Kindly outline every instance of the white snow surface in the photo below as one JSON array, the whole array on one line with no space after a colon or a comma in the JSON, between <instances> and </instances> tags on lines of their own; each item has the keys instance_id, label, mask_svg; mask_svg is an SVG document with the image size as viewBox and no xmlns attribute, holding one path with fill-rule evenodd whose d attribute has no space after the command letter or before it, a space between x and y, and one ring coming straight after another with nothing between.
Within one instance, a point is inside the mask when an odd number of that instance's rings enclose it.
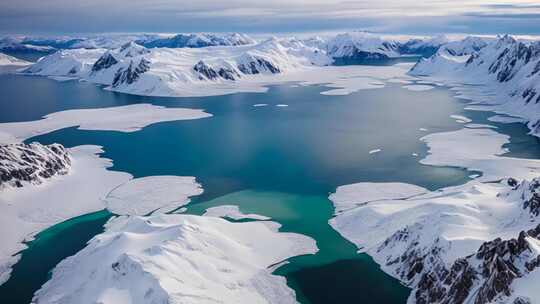
<instances>
[{"instance_id":1,"label":"white snow surface","mask_svg":"<svg viewBox=\"0 0 540 304\"><path fill-rule=\"evenodd\" d=\"M354 184L339 186L335 193L331 194L329 198L333 203L337 214L347 210L376 201L394 199L403 199L419 195L428 192L428 190L422 187L404 183L358 183Z\"/></svg>"},{"instance_id":2,"label":"white snow surface","mask_svg":"<svg viewBox=\"0 0 540 304\"><path fill-rule=\"evenodd\" d=\"M256 214L246 214L240 211L238 206L234 205L224 205L208 208L203 215L204 216L220 217L225 218L230 218L234 220L248 219L259 220L270 220L271 218L264 216Z\"/></svg>"},{"instance_id":3,"label":"white snow surface","mask_svg":"<svg viewBox=\"0 0 540 304\"><path fill-rule=\"evenodd\" d=\"M177 176L149 176L147 177L135 178L115 188L107 194L104 200L108 210L115 214L122 215L143 215L163 213L171 211L189 203L190 201L189 197L202 194L203 190L200 185L196 182L195 177Z\"/></svg>"},{"instance_id":4,"label":"white snow surface","mask_svg":"<svg viewBox=\"0 0 540 304\"><path fill-rule=\"evenodd\" d=\"M428 146L428 155L419 162L423 164L438 166L453 166L466 168L470 170L482 171L483 175L480 180L485 181L494 180L503 178L512 177L519 179L531 179L540 175L540 160L508 157L501 155L508 151L502 146L509 142L509 136L497 132L491 129L481 128L465 128L460 130L430 134L421 138Z\"/></svg>"},{"instance_id":5,"label":"white snow surface","mask_svg":"<svg viewBox=\"0 0 540 304\"><path fill-rule=\"evenodd\" d=\"M277 232L279 224L264 222L232 223L221 218L174 214L166 215L120 217L109 222L105 232L93 238L86 247L75 255L64 260L53 269L52 277L35 295L33 303L77 304L94 303L113 304L164 303L295 303L295 292L287 286L284 278L271 274L271 266L293 256L316 253L317 248L313 239L298 234Z\"/></svg>"},{"instance_id":6,"label":"white snow surface","mask_svg":"<svg viewBox=\"0 0 540 304\"><path fill-rule=\"evenodd\" d=\"M205 118L212 115L198 109L178 108L169 108L147 104L135 104L126 106L92 109L79 109L62 111L49 114L40 120L24 122L0 123L0 143L10 143L19 142L31 137L47 133L64 128L77 126L82 130L98 130L111 131L132 132L137 131L148 125L160 122Z\"/></svg>"},{"instance_id":7,"label":"white snow surface","mask_svg":"<svg viewBox=\"0 0 540 304\"><path fill-rule=\"evenodd\" d=\"M5 282L9 277L12 265L18 260L19 256L14 254L27 247L21 242L31 239L38 232L53 225L73 217L100 210L106 208L102 200L112 188L131 179L131 175L123 172L106 170L113 165L111 160L99 157L97 154L104 152L97 146L80 146L68 149L71 156L71 168L68 174L56 176L39 185L28 185L22 188L14 188L4 189L0 194L0 244L0 283Z\"/></svg>"}]
</instances>

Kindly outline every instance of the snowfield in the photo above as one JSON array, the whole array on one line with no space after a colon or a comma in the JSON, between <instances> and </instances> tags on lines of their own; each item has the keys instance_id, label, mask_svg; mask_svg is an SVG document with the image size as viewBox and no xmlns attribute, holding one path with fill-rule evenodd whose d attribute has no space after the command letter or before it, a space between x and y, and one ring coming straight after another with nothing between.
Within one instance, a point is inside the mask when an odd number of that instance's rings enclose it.
<instances>
[{"instance_id":1,"label":"snowfield","mask_svg":"<svg viewBox=\"0 0 540 304\"><path fill-rule=\"evenodd\" d=\"M75 303L79 304L92 303L264 303L296 303L295 292L287 286L284 278L271 274L271 266L293 256L316 253L317 249L314 240L298 234L278 232L279 224L264 222L232 223L220 218L188 215L157 215L148 217L133 216L116 218L109 222L105 232L93 238L86 247L75 255L64 260L53 270L52 277L35 295L33 303Z\"/></svg>"},{"instance_id":2,"label":"snowfield","mask_svg":"<svg viewBox=\"0 0 540 304\"><path fill-rule=\"evenodd\" d=\"M62 111L49 114L40 120L24 122L0 123L0 143L10 143L19 142L31 137L47 133L64 128L77 126L82 130L100 130L109 131L132 132L137 131L146 126L160 122L206 118L212 116L202 110L183 108L167 108L160 106L156 106L149 104L135 104L126 106L92 109L79 109Z\"/></svg>"}]
</instances>

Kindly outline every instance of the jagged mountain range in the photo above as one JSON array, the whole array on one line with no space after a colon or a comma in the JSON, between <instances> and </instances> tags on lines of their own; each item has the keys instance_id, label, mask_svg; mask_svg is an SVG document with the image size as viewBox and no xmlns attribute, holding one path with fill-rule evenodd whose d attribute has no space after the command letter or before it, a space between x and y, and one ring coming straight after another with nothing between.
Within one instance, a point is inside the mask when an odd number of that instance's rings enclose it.
<instances>
[{"instance_id":1,"label":"jagged mountain range","mask_svg":"<svg viewBox=\"0 0 540 304\"><path fill-rule=\"evenodd\" d=\"M522 117L529 121L528 125L534 135L540 134L540 118L538 114L540 99L540 41L521 41L507 35L496 39L486 39L470 37L441 47L436 54L429 58L420 61L410 70L410 75L429 77L456 87L465 98L472 98L486 104L497 105L494 109L512 115ZM464 88L462 84L470 86Z\"/></svg>"},{"instance_id":2,"label":"jagged mountain range","mask_svg":"<svg viewBox=\"0 0 540 304\"><path fill-rule=\"evenodd\" d=\"M245 35L233 34L220 36L204 35L178 35L167 39L148 40L144 43L131 41L115 49L85 49L61 50L42 59L26 70L27 73L48 76L74 77L105 85L113 90L135 94L173 96L190 89L193 85L204 86L204 83L225 83L259 78L263 75L283 74L293 71L301 71L307 67L330 65L338 59L365 60L382 60L400 57L402 53L412 54L416 51L423 52L430 48L434 49L442 43L443 39L414 40L406 44L384 39L365 33L348 33L329 38L316 37L309 39L285 38L271 38L257 43Z\"/></svg>"}]
</instances>

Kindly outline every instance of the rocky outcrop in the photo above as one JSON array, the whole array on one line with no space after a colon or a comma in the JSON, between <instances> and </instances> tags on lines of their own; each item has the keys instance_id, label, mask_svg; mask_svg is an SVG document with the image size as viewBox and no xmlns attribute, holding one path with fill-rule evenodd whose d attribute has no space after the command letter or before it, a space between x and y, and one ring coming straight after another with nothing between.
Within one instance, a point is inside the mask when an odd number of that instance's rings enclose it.
<instances>
[{"instance_id":1,"label":"rocky outcrop","mask_svg":"<svg viewBox=\"0 0 540 304\"><path fill-rule=\"evenodd\" d=\"M452 265L449 270L438 275L434 275L432 271L423 274L419 284L413 294L417 304L427 303L466 303L485 304L502 300L512 295L512 282L517 278L523 277L540 266L540 255L532 248L527 238L540 239L540 225L528 231L522 231L517 238L506 240L498 238L481 245L476 254L456 260ZM527 299L517 297L514 303L526 303Z\"/></svg>"},{"instance_id":2,"label":"rocky outcrop","mask_svg":"<svg viewBox=\"0 0 540 304\"><path fill-rule=\"evenodd\" d=\"M118 69L115 75L113 80L112 87L117 87L123 84L131 84L138 80L141 75L146 72L150 69L150 62L142 57L138 63L139 64L135 64L133 60L131 61L127 69L122 68Z\"/></svg>"},{"instance_id":3,"label":"rocky outcrop","mask_svg":"<svg viewBox=\"0 0 540 304\"><path fill-rule=\"evenodd\" d=\"M493 238L465 251L458 249L462 245L444 233L445 226L462 226L464 221L448 223L448 217L455 217L457 213L455 207L430 215L420 216L418 221L393 232L373 249L368 251L383 267L387 271L413 289L409 302L419 304L437 303L442 304L532 303L528 297L530 290L526 290L524 294L515 287L521 284L531 286L530 275L540 267L540 226L537 221L540 210L540 178L520 182L513 178L508 178L500 184L507 184L499 194L493 195L493 200L505 201L505 206L514 208L510 219L500 221L501 227L494 229ZM443 227L433 223L436 219L444 221ZM478 186L473 188L480 196L481 190ZM468 200L475 201L472 196L468 196ZM530 224L534 229L526 229ZM495 236L504 235L506 239ZM511 231L506 234L500 231ZM413 205L418 202L409 201ZM475 237L470 240L476 242Z\"/></svg>"},{"instance_id":4,"label":"rocky outcrop","mask_svg":"<svg viewBox=\"0 0 540 304\"><path fill-rule=\"evenodd\" d=\"M103 55L93 64L92 68L92 72L95 72L106 69L118 63L118 60L109 52L108 52Z\"/></svg>"},{"instance_id":5,"label":"rocky outcrop","mask_svg":"<svg viewBox=\"0 0 540 304\"><path fill-rule=\"evenodd\" d=\"M234 81L241 77L239 73L235 70L231 68L224 67L214 68L210 66L201 60L195 66L194 64L193 70L199 74L199 80L214 80L220 78L225 80L229 80Z\"/></svg>"},{"instance_id":6,"label":"rocky outcrop","mask_svg":"<svg viewBox=\"0 0 540 304\"><path fill-rule=\"evenodd\" d=\"M280 68L275 64L264 58L257 56L248 55L243 58L242 62L238 64L238 69L244 74L255 74L266 73L277 74L281 72Z\"/></svg>"},{"instance_id":7,"label":"rocky outcrop","mask_svg":"<svg viewBox=\"0 0 540 304\"><path fill-rule=\"evenodd\" d=\"M22 187L26 184L41 184L44 180L54 176L67 174L71 165L71 160L68 151L60 144L43 145L38 143L24 144L18 144L0 145L0 190L10 187Z\"/></svg>"},{"instance_id":8,"label":"rocky outcrop","mask_svg":"<svg viewBox=\"0 0 540 304\"><path fill-rule=\"evenodd\" d=\"M509 184L514 186L513 191L501 195L518 195L519 199L523 201L523 205L522 206L524 210L527 210L531 217L537 217L540 213L540 178L536 178L529 181L523 181L519 184L513 179L509 180Z\"/></svg>"},{"instance_id":9,"label":"rocky outcrop","mask_svg":"<svg viewBox=\"0 0 540 304\"><path fill-rule=\"evenodd\" d=\"M491 63L488 70L490 74L495 74L498 81L501 82L507 82L513 78L518 72L522 68L532 60L536 60L540 58L540 43L536 42L536 43L527 44L520 42L509 36L505 36L497 43L495 47L498 51L496 60ZM540 60L537 64L540 64Z\"/></svg>"}]
</instances>

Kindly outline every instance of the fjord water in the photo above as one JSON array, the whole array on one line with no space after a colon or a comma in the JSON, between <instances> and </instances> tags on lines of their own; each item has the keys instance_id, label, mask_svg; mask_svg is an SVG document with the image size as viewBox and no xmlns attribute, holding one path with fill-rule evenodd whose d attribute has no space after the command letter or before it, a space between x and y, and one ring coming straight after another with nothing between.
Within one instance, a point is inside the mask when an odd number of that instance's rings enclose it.
<instances>
[{"instance_id":1,"label":"fjord water","mask_svg":"<svg viewBox=\"0 0 540 304\"><path fill-rule=\"evenodd\" d=\"M426 134L421 128L434 132L459 129L463 126L450 118L449 114L463 114L482 124L486 118L479 112L462 113L464 105L452 97L451 92L442 88L421 92L409 91L395 84L382 89L366 90L346 96L322 96L323 87L287 85L271 87L267 93L234 94L225 96L198 98L159 98L134 96L109 92L90 84L73 81L62 82L36 77L0 75L0 90L7 93L0 112L0 122L33 120L51 112L73 108L88 108L141 103L150 103L172 107L202 108L215 116L206 119L161 123L149 126L136 133L85 131L68 128L30 139L44 143L58 142L70 147L83 144L94 144L104 146L104 156L115 161L112 170L126 171L137 177L153 175L188 175L196 177L206 191L188 206L188 213L201 214L207 207L225 204L239 205L242 211L263 214L282 224L281 230L302 233L315 239L320 250L317 254L290 259L288 264L277 269L275 273L286 276L289 285L296 290L299 300L305 303L353 302L358 303L405 303L409 291L396 280L383 273L367 255L357 254L357 248L343 238L327 224L333 213L331 202L326 197L340 185L368 181L383 182L392 181L412 183L432 189L463 183L471 173L463 169L425 166L417 162L426 152L426 146L418 139ZM39 255L34 254L32 243L14 269L12 278L0 288L0 303L27 303L47 277L25 284L30 272L40 268L30 266L40 264ZM35 242L40 242L40 250L60 260L82 248L89 236L78 235L79 223L68 222L54 227L39 235ZM533 148L529 154L540 155L534 138L521 135L519 144L525 149ZM504 125L504 132L526 133L520 124ZM93 233L101 232L102 220L93 222ZM63 246L71 247L69 253L57 249ZM368 154L372 149L382 149L378 154ZM264 107L253 107L254 104L269 104ZM40 238L47 234L46 243ZM278 108L276 104L289 104ZM69 242L73 237L79 242Z\"/></svg>"}]
</instances>

